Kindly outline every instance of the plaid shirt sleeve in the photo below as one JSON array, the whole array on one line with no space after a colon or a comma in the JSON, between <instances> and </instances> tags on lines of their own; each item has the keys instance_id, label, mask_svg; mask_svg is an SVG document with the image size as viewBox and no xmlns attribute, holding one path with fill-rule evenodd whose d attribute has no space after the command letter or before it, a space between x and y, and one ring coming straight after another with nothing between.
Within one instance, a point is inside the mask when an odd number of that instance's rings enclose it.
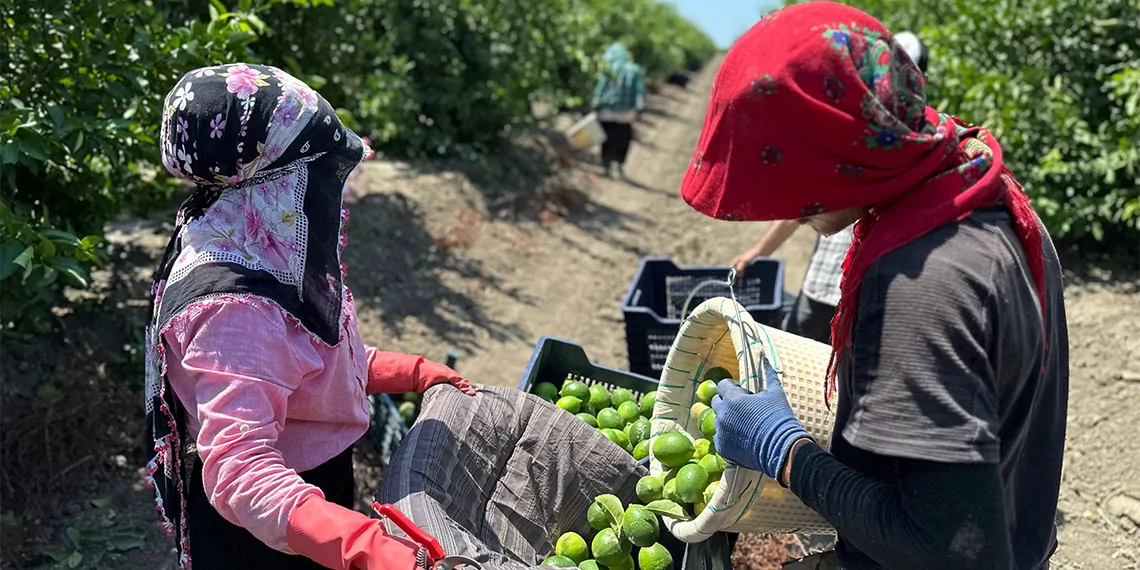
<instances>
[{"instance_id":1,"label":"plaid shirt sleeve","mask_svg":"<svg viewBox=\"0 0 1140 570\"><path fill-rule=\"evenodd\" d=\"M838 233L827 237L820 237L811 258L803 283L803 293L810 299L833 306L838 304L840 297L840 282L842 275L842 266L852 241L852 231L850 227Z\"/></svg>"}]
</instances>

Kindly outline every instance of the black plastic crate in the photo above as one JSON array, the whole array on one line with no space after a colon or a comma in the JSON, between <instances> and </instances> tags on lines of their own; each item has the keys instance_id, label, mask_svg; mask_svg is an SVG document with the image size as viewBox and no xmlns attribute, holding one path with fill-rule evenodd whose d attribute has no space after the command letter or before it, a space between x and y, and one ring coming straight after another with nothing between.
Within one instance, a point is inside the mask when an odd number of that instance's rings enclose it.
<instances>
[{"instance_id":1,"label":"black plastic crate","mask_svg":"<svg viewBox=\"0 0 1140 570\"><path fill-rule=\"evenodd\" d=\"M703 283L712 280L722 283L704 285L693 295L688 307L689 312L709 298L729 296L727 281L729 266L699 266L679 267L666 257L648 257L643 259L622 302L630 367L632 372L645 376L659 378L669 351L679 331L686 300ZM778 327L785 311L783 296L784 260L773 258L756 258L741 277L739 275L733 288L737 299L758 323Z\"/></svg>"},{"instance_id":2,"label":"black plastic crate","mask_svg":"<svg viewBox=\"0 0 1140 570\"><path fill-rule=\"evenodd\" d=\"M658 381L648 377L594 363L587 356L584 349L576 343L551 337L541 337L523 373L518 389L530 393L535 385L541 382L549 382L560 388L567 379L579 380L589 385L600 384L612 391L616 387L628 388L639 399L646 393L657 389Z\"/></svg>"},{"instance_id":3,"label":"black plastic crate","mask_svg":"<svg viewBox=\"0 0 1140 570\"><path fill-rule=\"evenodd\" d=\"M407 434L408 428L404 423L398 412L396 402L388 394L374 394L369 397L371 402L372 412L368 434L379 454L381 464L386 467L399 445Z\"/></svg>"}]
</instances>

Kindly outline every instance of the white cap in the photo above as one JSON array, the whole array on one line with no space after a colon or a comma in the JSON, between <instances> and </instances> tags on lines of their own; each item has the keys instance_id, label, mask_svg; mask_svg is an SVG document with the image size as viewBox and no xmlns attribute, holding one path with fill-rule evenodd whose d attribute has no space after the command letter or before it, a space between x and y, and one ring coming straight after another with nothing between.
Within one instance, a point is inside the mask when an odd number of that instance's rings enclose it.
<instances>
[{"instance_id":1,"label":"white cap","mask_svg":"<svg viewBox=\"0 0 1140 570\"><path fill-rule=\"evenodd\" d=\"M912 61L916 63L920 61L925 51L925 47L921 41L914 33L908 31L904 31L894 35L895 40L900 44L910 57Z\"/></svg>"}]
</instances>

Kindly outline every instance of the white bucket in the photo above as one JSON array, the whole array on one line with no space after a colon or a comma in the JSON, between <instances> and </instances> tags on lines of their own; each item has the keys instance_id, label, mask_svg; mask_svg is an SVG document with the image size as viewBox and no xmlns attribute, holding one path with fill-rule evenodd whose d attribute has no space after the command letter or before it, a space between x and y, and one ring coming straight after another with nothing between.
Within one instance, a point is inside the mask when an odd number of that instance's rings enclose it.
<instances>
[{"instance_id":1,"label":"white bucket","mask_svg":"<svg viewBox=\"0 0 1140 570\"><path fill-rule=\"evenodd\" d=\"M652 421L651 438L675 429L694 439L703 437L699 425L690 425L689 409L697 401L696 388L709 368L719 366L731 371L746 389L753 393L763 390L762 363L766 358L779 376L792 409L809 434L824 448L830 447L835 418L825 403L824 379L830 355L830 346L756 323L743 307L731 299L721 297L710 299L698 306L683 322L666 361L658 389ZM729 463L714 496L705 509L689 522L662 517L672 534L683 541L691 543L704 541L718 531L786 534L796 532L828 533L834 531L826 521L791 492L760 473ZM650 472L659 476L665 469L656 459L651 459Z\"/></svg>"},{"instance_id":2,"label":"white bucket","mask_svg":"<svg viewBox=\"0 0 1140 570\"><path fill-rule=\"evenodd\" d=\"M576 123L565 132L572 146L580 150L589 150L599 146L606 140L606 136L596 113L590 113Z\"/></svg>"}]
</instances>

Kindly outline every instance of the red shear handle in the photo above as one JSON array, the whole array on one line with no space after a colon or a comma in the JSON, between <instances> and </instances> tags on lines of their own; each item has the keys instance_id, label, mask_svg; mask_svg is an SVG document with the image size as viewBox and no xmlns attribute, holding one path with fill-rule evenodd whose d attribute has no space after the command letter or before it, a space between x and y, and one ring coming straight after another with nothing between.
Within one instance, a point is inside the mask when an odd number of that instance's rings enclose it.
<instances>
[{"instance_id":1,"label":"red shear handle","mask_svg":"<svg viewBox=\"0 0 1140 570\"><path fill-rule=\"evenodd\" d=\"M379 515L389 519L411 539L425 548L432 562L444 558L446 554L443 548L435 538L415 525L411 520L393 505L374 502L372 508Z\"/></svg>"}]
</instances>

